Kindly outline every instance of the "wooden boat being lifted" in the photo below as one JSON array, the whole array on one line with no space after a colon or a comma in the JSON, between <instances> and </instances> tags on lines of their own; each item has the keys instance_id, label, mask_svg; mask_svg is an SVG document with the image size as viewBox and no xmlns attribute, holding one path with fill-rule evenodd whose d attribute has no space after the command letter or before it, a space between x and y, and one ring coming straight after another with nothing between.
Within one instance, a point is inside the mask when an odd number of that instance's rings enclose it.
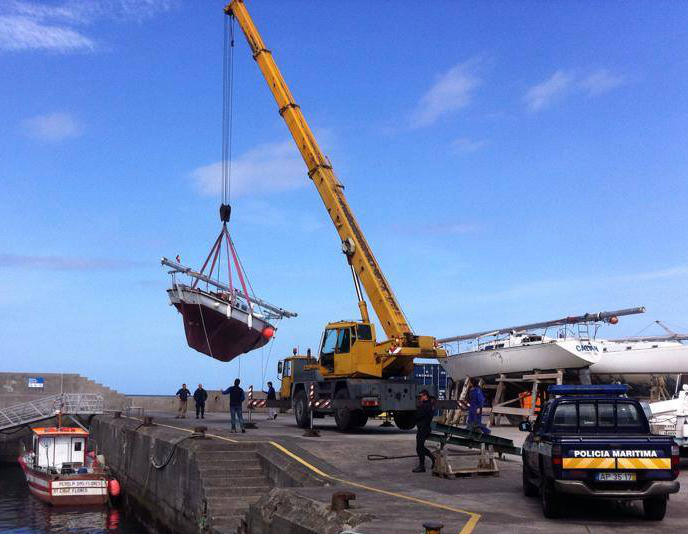
<instances>
[{"instance_id":1,"label":"wooden boat being lifted","mask_svg":"<svg viewBox=\"0 0 688 534\"><path fill-rule=\"evenodd\" d=\"M177 262L162 257L161 264L172 268L173 281L172 286L167 292L171 303L182 314L185 333L188 345L197 351L224 362L228 362L240 355L262 347L272 339L276 330L275 322L286 317L296 317L295 313L282 309L254 296L249 296L246 286L245 275L226 227L225 224L200 273ZM229 284L225 284L203 273L211 258L213 258L210 273L212 274L220 254L220 248L223 240L227 243ZM243 290L239 290L231 285L231 268L230 256L234 261L234 265ZM187 285L176 281L176 274L184 274L193 279L193 284ZM206 291L198 287L199 282L206 282ZM213 286L216 290L210 291L208 286Z\"/></svg>"}]
</instances>

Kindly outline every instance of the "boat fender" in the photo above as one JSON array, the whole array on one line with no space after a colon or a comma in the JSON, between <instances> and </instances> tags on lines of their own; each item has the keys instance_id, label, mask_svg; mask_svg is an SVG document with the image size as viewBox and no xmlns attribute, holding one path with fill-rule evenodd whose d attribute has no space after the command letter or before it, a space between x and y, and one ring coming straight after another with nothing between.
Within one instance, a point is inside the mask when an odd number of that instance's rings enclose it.
<instances>
[{"instance_id":1,"label":"boat fender","mask_svg":"<svg viewBox=\"0 0 688 534\"><path fill-rule=\"evenodd\" d=\"M121 489L120 486L119 482L115 479L110 479L108 482L108 492L111 497L118 497L120 494Z\"/></svg>"},{"instance_id":2,"label":"boat fender","mask_svg":"<svg viewBox=\"0 0 688 534\"><path fill-rule=\"evenodd\" d=\"M262 334L264 338L269 339L273 337L274 333L274 328L269 326L267 326L262 330Z\"/></svg>"}]
</instances>

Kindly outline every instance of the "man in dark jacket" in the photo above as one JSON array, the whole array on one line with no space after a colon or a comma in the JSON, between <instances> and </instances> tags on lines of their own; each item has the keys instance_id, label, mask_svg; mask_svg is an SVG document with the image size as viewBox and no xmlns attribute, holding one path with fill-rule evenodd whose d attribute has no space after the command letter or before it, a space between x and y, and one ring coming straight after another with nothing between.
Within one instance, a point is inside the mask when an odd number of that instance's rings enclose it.
<instances>
[{"instance_id":1,"label":"man in dark jacket","mask_svg":"<svg viewBox=\"0 0 688 534\"><path fill-rule=\"evenodd\" d=\"M245 395L243 390L239 385L241 380L237 378L234 382L234 386L227 388L226 390L222 390L222 395L230 395L231 432L236 432L236 419L238 419L241 428L241 432L245 433L242 411L242 404L245 399Z\"/></svg>"},{"instance_id":2,"label":"man in dark jacket","mask_svg":"<svg viewBox=\"0 0 688 534\"><path fill-rule=\"evenodd\" d=\"M430 457L433 467L435 462L431 451L425 447L425 442L431 432L431 425L435 410L433 402L427 390L422 390L419 394L419 401L416 412L416 424L417 428L416 443L416 450L419 460L418 466L411 471L417 473L425 472L425 457Z\"/></svg>"},{"instance_id":3,"label":"man in dark jacket","mask_svg":"<svg viewBox=\"0 0 688 534\"><path fill-rule=\"evenodd\" d=\"M204 418L205 406L206 401L208 397L207 391L203 389L202 384L198 384L198 388L194 391L193 397L195 402L196 412L196 418Z\"/></svg>"},{"instance_id":4,"label":"man in dark jacket","mask_svg":"<svg viewBox=\"0 0 688 534\"><path fill-rule=\"evenodd\" d=\"M272 381L267 381L268 390L264 392L266 395L266 401L272 401L276 400L276 393ZM273 407L268 407L268 419L276 419L277 415L277 410Z\"/></svg>"},{"instance_id":5,"label":"man in dark jacket","mask_svg":"<svg viewBox=\"0 0 688 534\"><path fill-rule=\"evenodd\" d=\"M176 418L185 418L187 409L187 401L191 393L187 388L186 384L182 384L182 387L176 392L176 396L179 400L178 407L178 413Z\"/></svg>"}]
</instances>

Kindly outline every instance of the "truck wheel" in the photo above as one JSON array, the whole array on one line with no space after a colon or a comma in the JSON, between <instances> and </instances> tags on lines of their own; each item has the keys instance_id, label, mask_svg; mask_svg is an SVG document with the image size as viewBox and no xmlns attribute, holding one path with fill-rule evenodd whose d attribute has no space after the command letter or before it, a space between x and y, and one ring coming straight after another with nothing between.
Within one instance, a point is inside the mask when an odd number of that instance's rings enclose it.
<instances>
[{"instance_id":1,"label":"truck wheel","mask_svg":"<svg viewBox=\"0 0 688 534\"><path fill-rule=\"evenodd\" d=\"M393 416L395 424L399 429L404 430L410 430L414 428L415 424L415 411L395 411Z\"/></svg>"},{"instance_id":2,"label":"truck wheel","mask_svg":"<svg viewBox=\"0 0 688 534\"><path fill-rule=\"evenodd\" d=\"M657 521L663 520L666 512L667 502L667 496L660 496L658 497L647 498L643 500L643 506L644 518L648 520Z\"/></svg>"},{"instance_id":3,"label":"truck wheel","mask_svg":"<svg viewBox=\"0 0 688 534\"><path fill-rule=\"evenodd\" d=\"M365 426L368 420L368 416L361 410L357 410L353 412L354 420L353 425L356 427L360 428Z\"/></svg>"},{"instance_id":4,"label":"truck wheel","mask_svg":"<svg viewBox=\"0 0 688 534\"><path fill-rule=\"evenodd\" d=\"M344 432L350 430L354 425L354 412L345 407L340 407L334 409L334 415L338 430ZM335 400L344 400L349 399L348 391L345 389L340 389L335 395Z\"/></svg>"},{"instance_id":5,"label":"truck wheel","mask_svg":"<svg viewBox=\"0 0 688 534\"><path fill-rule=\"evenodd\" d=\"M552 483L545 480L542 484L540 491L541 501L543 514L546 518L551 519L558 518L560 514L560 499L556 492Z\"/></svg>"},{"instance_id":6,"label":"truck wheel","mask_svg":"<svg viewBox=\"0 0 688 534\"><path fill-rule=\"evenodd\" d=\"M523 463L522 473L523 483L523 492L526 497L536 497L538 494L538 487L531 482L530 472L524 458Z\"/></svg>"},{"instance_id":7,"label":"truck wheel","mask_svg":"<svg viewBox=\"0 0 688 534\"><path fill-rule=\"evenodd\" d=\"M310 419L307 400L305 391L301 390L295 394L294 403L294 413L297 426L304 429L310 427Z\"/></svg>"}]
</instances>

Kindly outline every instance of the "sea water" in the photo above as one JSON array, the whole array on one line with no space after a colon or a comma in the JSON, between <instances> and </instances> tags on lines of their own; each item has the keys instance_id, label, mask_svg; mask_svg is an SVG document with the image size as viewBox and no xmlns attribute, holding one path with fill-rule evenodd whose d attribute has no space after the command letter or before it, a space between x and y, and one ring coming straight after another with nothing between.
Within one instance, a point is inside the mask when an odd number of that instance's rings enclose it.
<instances>
[{"instance_id":1,"label":"sea water","mask_svg":"<svg viewBox=\"0 0 688 534\"><path fill-rule=\"evenodd\" d=\"M30 493L22 471L18 465L0 464L0 532L18 534L59 533L90 534L146 534L146 529L126 515L121 508L104 506L80 508L53 507L37 499Z\"/></svg>"}]
</instances>

